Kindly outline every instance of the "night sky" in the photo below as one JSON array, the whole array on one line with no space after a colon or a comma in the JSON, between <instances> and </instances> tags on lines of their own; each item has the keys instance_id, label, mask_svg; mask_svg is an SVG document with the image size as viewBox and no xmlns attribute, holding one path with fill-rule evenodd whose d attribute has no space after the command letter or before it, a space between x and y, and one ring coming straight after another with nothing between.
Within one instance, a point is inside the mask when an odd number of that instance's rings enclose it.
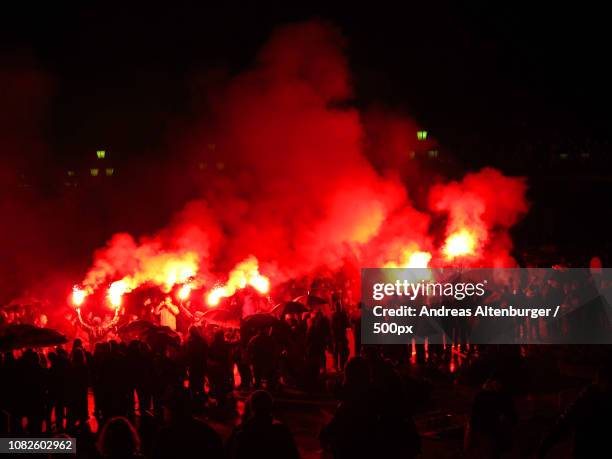
<instances>
[{"instance_id":1,"label":"night sky","mask_svg":"<svg viewBox=\"0 0 612 459\"><path fill-rule=\"evenodd\" d=\"M486 153L488 162L499 146L525 131L547 132L559 128L586 136L610 136L610 71L607 64L610 32L603 12L581 4L580 8L534 6L532 2L514 2L502 5L495 2L475 1L459 5L436 2L418 2L394 6L380 3L346 7L297 6L280 8L270 5L211 7L202 2L188 6L99 2L92 5L27 5L18 10L2 11L0 65L5 67L24 62L46 73L52 83L51 114L44 122L46 139L53 149L55 158L70 158L97 144L109 145L126 155L159 153L161 137L168 120L188 116L192 106L192 84L198 77L216 71L232 74L249 65L260 46L278 24L318 17L336 24L345 34L354 77L356 104L384 103L405 111L431 130L445 146L470 160Z\"/></svg>"}]
</instances>

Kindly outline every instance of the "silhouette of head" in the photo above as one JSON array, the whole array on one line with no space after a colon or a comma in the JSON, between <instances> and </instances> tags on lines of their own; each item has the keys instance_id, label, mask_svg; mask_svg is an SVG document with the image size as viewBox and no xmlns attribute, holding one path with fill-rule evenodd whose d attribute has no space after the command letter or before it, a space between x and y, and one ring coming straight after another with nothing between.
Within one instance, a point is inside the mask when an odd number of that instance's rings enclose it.
<instances>
[{"instance_id":1,"label":"silhouette of head","mask_svg":"<svg viewBox=\"0 0 612 459\"><path fill-rule=\"evenodd\" d=\"M178 418L182 418L191 416L193 411L193 402L189 390L183 387L179 387L169 392L163 401L163 406L165 409L165 415L170 420Z\"/></svg>"},{"instance_id":2,"label":"silhouette of head","mask_svg":"<svg viewBox=\"0 0 612 459\"><path fill-rule=\"evenodd\" d=\"M139 452L140 446L140 440L138 435L131 423L125 417L113 417L107 421L102 430L98 442L98 449L103 457L118 458L122 458L129 457Z\"/></svg>"},{"instance_id":3,"label":"silhouette of head","mask_svg":"<svg viewBox=\"0 0 612 459\"><path fill-rule=\"evenodd\" d=\"M370 379L370 370L367 361L361 357L352 357L347 363L345 367L345 373L344 382L346 386L353 388L366 388Z\"/></svg>"},{"instance_id":4,"label":"silhouette of head","mask_svg":"<svg viewBox=\"0 0 612 459\"><path fill-rule=\"evenodd\" d=\"M248 402L251 414L255 417L265 417L270 416L272 412L273 402L273 398L267 391L263 390L255 390L249 397Z\"/></svg>"},{"instance_id":5,"label":"silhouette of head","mask_svg":"<svg viewBox=\"0 0 612 459\"><path fill-rule=\"evenodd\" d=\"M214 335L214 339L215 341L220 342L224 341L224 331L222 330L217 330Z\"/></svg>"},{"instance_id":6,"label":"silhouette of head","mask_svg":"<svg viewBox=\"0 0 612 459\"><path fill-rule=\"evenodd\" d=\"M198 328L195 326L193 325L189 327L189 336L195 338L200 336L200 334Z\"/></svg>"},{"instance_id":7,"label":"silhouette of head","mask_svg":"<svg viewBox=\"0 0 612 459\"><path fill-rule=\"evenodd\" d=\"M77 348L73 351L72 358L73 364L77 366L84 366L85 364L85 355L82 349Z\"/></svg>"}]
</instances>

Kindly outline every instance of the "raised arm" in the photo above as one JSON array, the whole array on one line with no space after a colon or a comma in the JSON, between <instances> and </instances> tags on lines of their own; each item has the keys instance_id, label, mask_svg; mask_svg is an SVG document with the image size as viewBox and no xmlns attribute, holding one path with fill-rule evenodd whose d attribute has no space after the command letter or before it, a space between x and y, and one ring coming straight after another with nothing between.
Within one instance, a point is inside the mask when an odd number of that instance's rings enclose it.
<instances>
[{"instance_id":1,"label":"raised arm","mask_svg":"<svg viewBox=\"0 0 612 459\"><path fill-rule=\"evenodd\" d=\"M113 327L118 323L119 319L119 309L121 308L117 308L116 307L114 316L113 318L109 325L109 327Z\"/></svg>"},{"instance_id":2,"label":"raised arm","mask_svg":"<svg viewBox=\"0 0 612 459\"><path fill-rule=\"evenodd\" d=\"M81 327L87 331L91 331L93 328L84 321L82 317L80 308L78 308L76 310L77 312L77 316L79 320Z\"/></svg>"}]
</instances>

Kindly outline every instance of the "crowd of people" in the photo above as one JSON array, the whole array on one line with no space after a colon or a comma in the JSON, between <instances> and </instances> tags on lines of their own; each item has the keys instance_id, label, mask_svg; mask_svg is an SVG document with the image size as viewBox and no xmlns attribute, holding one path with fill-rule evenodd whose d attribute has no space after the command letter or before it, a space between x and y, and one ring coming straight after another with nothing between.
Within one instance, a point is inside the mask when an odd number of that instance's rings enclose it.
<instances>
[{"instance_id":1,"label":"crowd of people","mask_svg":"<svg viewBox=\"0 0 612 459\"><path fill-rule=\"evenodd\" d=\"M318 434L321 449L335 458L380 457L417 457L423 448L413 417L429 398L426 378L415 376L414 369L449 362L461 354L464 359L497 362L475 396L465 427L465 449L485 457L500 457L513 447L513 430L519 419L514 401L520 376L521 346L475 346L463 341L461 325L453 322L448 345L361 346L360 317L348 313L337 300L329 310L323 307L300 313L290 313L255 324L242 323L239 330L208 324L195 324L165 340L121 339L116 331L119 313L98 322L86 319L86 342L77 337L69 345L8 351L0 355L0 435L13 437L32 436L76 436L78 457L160 457L289 458L300 457L298 445L288 426L274 417L274 400L294 391L305 397L324 394L338 401L337 408ZM543 439L539 454L543 457L558 440L573 434L575 452L593 452L612 405L609 364L599 371L597 379L568 407L553 430ZM525 290L525 295L559 296L571 317L554 326L543 321L536 328L528 321L517 323L520 339L558 333L577 323L601 319L599 310L593 315L579 308L578 285L569 283L562 287L555 283Z\"/></svg>"},{"instance_id":2,"label":"crowd of people","mask_svg":"<svg viewBox=\"0 0 612 459\"><path fill-rule=\"evenodd\" d=\"M374 350L350 359L346 331L350 324L346 313L338 308L329 319L319 312L303 325L290 319L280 326L262 327L234 342L226 340L226 332L220 329L203 330L193 325L181 345L149 346L145 341L133 340L129 343L113 340L98 342L91 353L79 338L67 349L60 345L47 352L27 349L21 352L5 352L0 361L0 378L5 388L0 393L0 434L14 436L76 436L80 457L215 457L246 458L260 457L297 458L299 454L293 436L285 425L273 418L273 394L282 394L282 388L298 383L287 357L288 343L303 338L303 365L309 358L315 381L322 382L327 369L325 351L333 351L335 367L343 378L332 390L340 401L338 412L320 434L321 446L337 457L356 457L355 432L363 434L363 447L379 444L391 451L404 451L411 457L419 451L419 438L411 418L411 408L402 381L392 365ZM226 441L206 422L206 418L236 424ZM240 388L249 394L238 423L232 417L237 411L236 391L240 377ZM92 431L92 418L101 427L96 435ZM403 436L405 427L410 433L410 442Z\"/></svg>"}]
</instances>

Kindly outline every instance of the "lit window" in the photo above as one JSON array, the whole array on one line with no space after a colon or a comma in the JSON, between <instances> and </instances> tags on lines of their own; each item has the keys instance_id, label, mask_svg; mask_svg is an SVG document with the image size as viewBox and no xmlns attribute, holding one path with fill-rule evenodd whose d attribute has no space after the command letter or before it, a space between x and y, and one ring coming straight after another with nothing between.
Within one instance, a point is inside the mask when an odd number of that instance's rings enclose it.
<instances>
[{"instance_id":1,"label":"lit window","mask_svg":"<svg viewBox=\"0 0 612 459\"><path fill-rule=\"evenodd\" d=\"M112 176L114 173L114 168L106 168L105 170L106 176Z\"/></svg>"},{"instance_id":2,"label":"lit window","mask_svg":"<svg viewBox=\"0 0 612 459\"><path fill-rule=\"evenodd\" d=\"M91 168L93 169L90 169L90 172L91 176L98 176L99 172L99 169L95 168Z\"/></svg>"},{"instance_id":3,"label":"lit window","mask_svg":"<svg viewBox=\"0 0 612 459\"><path fill-rule=\"evenodd\" d=\"M569 154L567 153L562 153L558 156L563 160L565 160L569 158Z\"/></svg>"},{"instance_id":4,"label":"lit window","mask_svg":"<svg viewBox=\"0 0 612 459\"><path fill-rule=\"evenodd\" d=\"M97 150L96 153L98 159L104 159L106 154L105 150Z\"/></svg>"},{"instance_id":5,"label":"lit window","mask_svg":"<svg viewBox=\"0 0 612 459\"><path fill-rule=\"evenodd\" d=\"M429 158L437 158L438 156L438 150L429 150L428 153Z\"/></svg>"},{"instance_id":6,"label":"lit window","mask_svg":"<svg viewBox=\"0 0 612 459\"><path fill-rule=\"evenodd\" d=\"M411 160L415 158L416 156L416 152L414 151L410 151L409 153L409 157Z\"/></svg>"},{"instance_id":7,"label":"lit window","mask_svg":"<svg viewBox=\"0 0 612 459\"><path fill-rule=\"evenodd\" d=\"M75 176L75 171L71 170L69 170L68 172L67 170L67 175L71 177Z\"/></svg>"},{"instance_id":8,"label":"lit window","mask_svg":"<svg viewBox=\"0 0 612 459\"><path fill-rule=\"evenodd\" d=\"M423 141L427 139L428 135L428 132L424 130L420 130L418 131L417 132L417 138L419 141Z\"/></svg>"}]
</instances>

